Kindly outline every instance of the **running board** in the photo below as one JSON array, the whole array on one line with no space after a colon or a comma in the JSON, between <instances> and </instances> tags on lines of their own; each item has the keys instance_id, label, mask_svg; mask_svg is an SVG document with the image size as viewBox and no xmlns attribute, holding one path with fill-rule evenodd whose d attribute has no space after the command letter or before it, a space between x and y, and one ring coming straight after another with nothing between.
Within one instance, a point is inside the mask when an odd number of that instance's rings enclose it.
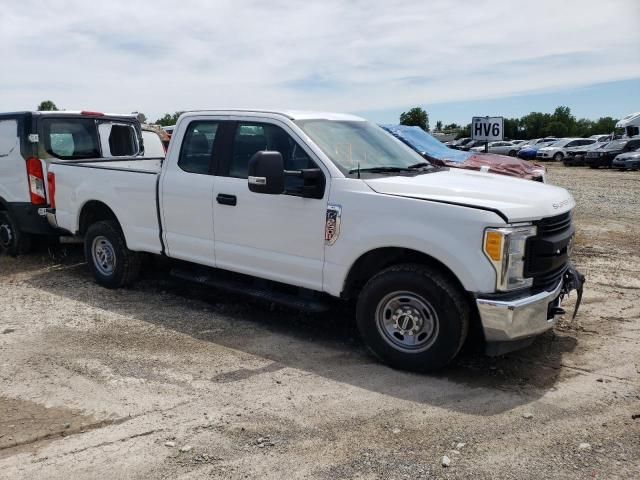
<instances>
[{"instance_id":1,"label":"running board","mask_svg":"<svg viewBox=\"0 0 640 480\"><path fill-rule=\"evenodd\" d=\"M329 303L317 298L306 298L290 293L282 292L267 288L263 288L251 284L250 282L239 280L235 278L217 278L213 276L213 272L204 271L200 269L193 271L178 268L174 268L169 272L173 277L233 293L247 295L260 300L285 306L294 309L312 313L318 313L327 311L330 307Z\"/></svg>"}]
</instances>

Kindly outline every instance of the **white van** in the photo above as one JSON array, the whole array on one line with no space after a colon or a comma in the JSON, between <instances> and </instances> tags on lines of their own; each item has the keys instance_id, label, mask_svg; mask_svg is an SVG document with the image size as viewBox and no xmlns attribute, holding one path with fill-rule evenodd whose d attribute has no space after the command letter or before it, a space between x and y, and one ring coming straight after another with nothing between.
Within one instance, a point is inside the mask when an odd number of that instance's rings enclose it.
<instances>
[{"instance_id":1,"label":"white van","mask_svg":"<svg viewBox=\"0 0 640 480\"><path fill-rule=\"evenodd\" d=\"M46 178L50 161L74 161L93 158L138 156L145 152L139 122L134 115L113 115L96 112L67 112L54 111L50 112L26 112L0 113L0 252L15 255L28 252L34 235L47 236L57 236L56 230L51 228L41 213L49 205Z\"/></svg>"}]
</instances>

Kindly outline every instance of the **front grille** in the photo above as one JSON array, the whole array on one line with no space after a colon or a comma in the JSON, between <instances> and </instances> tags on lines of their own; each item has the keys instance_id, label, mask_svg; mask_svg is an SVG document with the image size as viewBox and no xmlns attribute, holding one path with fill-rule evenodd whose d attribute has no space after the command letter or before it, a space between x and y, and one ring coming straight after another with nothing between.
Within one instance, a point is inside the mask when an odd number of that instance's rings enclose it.
<instances>
[{"instance_id":1,"label":"front grille","mask_svg":"<svg viewBox=\"0 0 640 480\"><path fill-rule=\"evenodd\" d=\"M540 291L545 290L549 290L556 287L562 277L566 271L568 267L567 263L563 263L560 267L545 274L540 274L534 277L533 287Z\"/></svg>"},{"instance_id":2,"label":"front grille","mask_svg":"<svg viewBox=\"0 0 640 480\"><path fill-rule=\"evenodd\" d=\"M545 236L556 233L564 231L571 226L571 212L566 212L566 213L556 216L543 219L538 222L538 236Z\"/></svg>"},{"instance_id":3,"label":"front grille","mask_svg":"<svg viewBox=\"0 0 640 480\"><path fill-rule=\"evenodd\" d=\"M562 277L566 270L569 262L568 249L574 230L570 211L560 215L543 219L535 223L537 227L537 235L529 239L526 246L525 277L533 277L533 285L535 289L541 290L555 287Z\"/></svg>"}]
</instances>

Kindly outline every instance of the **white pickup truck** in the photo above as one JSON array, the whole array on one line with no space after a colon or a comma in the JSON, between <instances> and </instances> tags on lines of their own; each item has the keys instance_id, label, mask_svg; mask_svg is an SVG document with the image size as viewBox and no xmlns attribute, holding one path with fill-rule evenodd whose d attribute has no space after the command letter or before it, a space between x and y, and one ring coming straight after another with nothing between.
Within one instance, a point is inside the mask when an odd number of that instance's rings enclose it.
<instances>
[{"instance_id":1,"label":"white pickup truck","mask_svg":"<svg viewBox=\"0 0 640 480\"><path fill-rule=\"evenodd\" d=\"M570 265L569 257L574 231L571 214L575 202L563 188L499 175L434 167L394 137L362 118L342 114L237 110L190 112L179 117L166 159L56 162L51 166L47 186L52 205L48 212L50 223L72 234L84 236L85 255L97 282L111 289L131 284L139 273L143 254L163 255L179 261L174 271L178 277L249 294L271 301L312 310L325 308L330 297L355 301L358 328L365 342L378 357L394 367L429 371L446 365L457 355L470 330L483 333L488 353L500 353L525 345L555 324L563 297L576 287L580 291L583 277Z\"/></svg>"}]
</instances>

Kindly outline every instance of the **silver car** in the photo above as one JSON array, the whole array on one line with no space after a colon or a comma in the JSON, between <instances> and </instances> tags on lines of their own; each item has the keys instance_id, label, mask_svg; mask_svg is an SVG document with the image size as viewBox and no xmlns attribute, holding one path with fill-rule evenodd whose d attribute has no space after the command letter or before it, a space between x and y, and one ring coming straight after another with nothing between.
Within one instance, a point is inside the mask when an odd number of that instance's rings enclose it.
<instances>
[{"instance_id":1,"label":"silver car","mask_svg":"<svg viewBox=\"0 0 640 480\"><path fill-rule=\"evenodd\" d=\"M590 145L596 143L596 139L572 138L563 138L548 146L540 148L537 152L536 159L541 160L545 160L562 161L567 154L566 148Z\"/></svg>"},{"instance_id":2,"label":"silver car","mask_svg":"<svg viewBox=\"0 0 640 480\"><path fill-rule=\"evenodd\" d=\"M506 155L514 157L516 156L519 149L520 149L520 145L518 145L509 141L496 141L488 143L488 153ZM470 149L473 152L484 152L486 147L482 146L478 146Z\"/></svg>"}]
</instances>

